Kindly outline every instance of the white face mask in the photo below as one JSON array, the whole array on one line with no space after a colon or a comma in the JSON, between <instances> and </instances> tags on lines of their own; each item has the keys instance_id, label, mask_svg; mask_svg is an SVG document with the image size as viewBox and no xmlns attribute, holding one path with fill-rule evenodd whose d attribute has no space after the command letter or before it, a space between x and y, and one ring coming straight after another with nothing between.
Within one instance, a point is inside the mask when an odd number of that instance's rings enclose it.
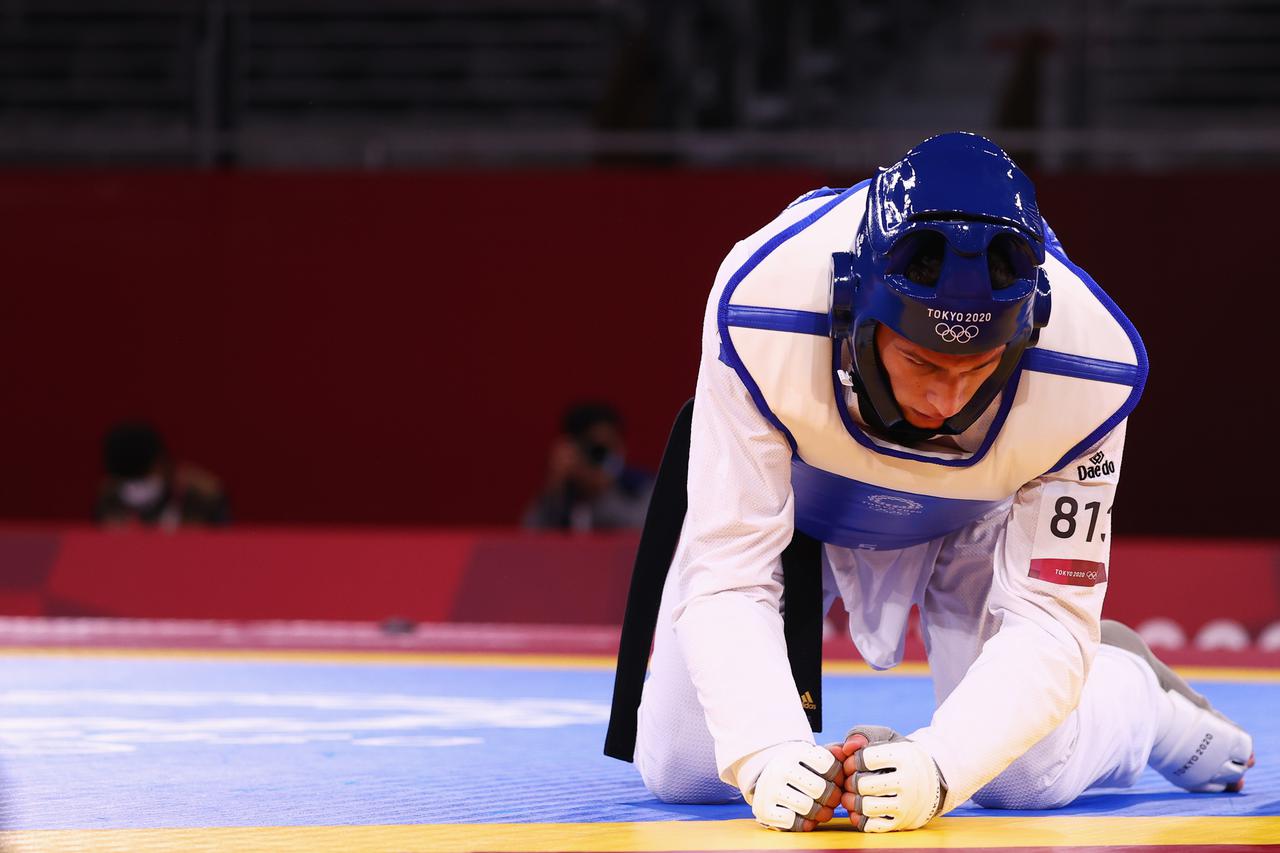
<instances>
[{"instance_id":1,"label":"white face mask","mask_svg":"<svg viewBox=\"0 0 1280 853\"><path fill-rule=\"evenodd\" d=\"M141 479L125 481L121 484L119 494L123 503L133 509L140 509L153 505L163 494L165 487L165 480L159 473Z\"/></svg>"}]
</instances>

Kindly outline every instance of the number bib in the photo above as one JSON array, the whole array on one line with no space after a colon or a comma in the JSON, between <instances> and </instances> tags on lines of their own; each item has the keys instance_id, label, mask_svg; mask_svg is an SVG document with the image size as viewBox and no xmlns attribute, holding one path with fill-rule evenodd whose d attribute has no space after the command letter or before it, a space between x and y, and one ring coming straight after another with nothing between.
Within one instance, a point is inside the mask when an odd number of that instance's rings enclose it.
<instances>
[{"instance_id":1,"label":"number bib","mask_svg":"<svg viewBox=\"0 0 1280 853\"><path fill-rule=\"evenodd\" d=\"M1040 515L1033 538L1029 576L1054 583L1075 586L1093 586L1107 581L1112 490L1066 481L1050 481L1043 486Z\"/></svg>"}]
</instances>

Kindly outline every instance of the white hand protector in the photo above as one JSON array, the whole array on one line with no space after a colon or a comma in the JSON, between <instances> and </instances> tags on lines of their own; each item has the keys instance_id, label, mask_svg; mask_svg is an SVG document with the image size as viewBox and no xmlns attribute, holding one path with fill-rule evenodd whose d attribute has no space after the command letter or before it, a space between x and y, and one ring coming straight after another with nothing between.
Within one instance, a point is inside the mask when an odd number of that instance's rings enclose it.
<instances>
[{"instance_id":1,"label":"white hand protector","mask_svg":"<svg viewBox=\"0 0 1280 853\"><path fill-rule=\"evenodd\" d=\"M883 832L914 829L924 826L940 811L946 795L946 785L936 764L925 748L884 726L855 726L846 738L862 733L868 740L868 745L855 754L856 772L846 787L856 795L853 811L861 815L857 822L857 830L865 832Z\"/></svg>"},{"instance_id":2,"label":"white hand protector","mask_svg":"<svg viewBox=\"0 0 1280 853\"><path fill-rule=\"evenodd\" d=\"M772 749L774 753L751 790L743 793L745 798L752 806L756 819L765 826L786 831L800 831L804 820L814 819L823 804L836 788L834 781L840 769L839 763L831 752L824 748L803 742L788 742Z\"/></svg>"}]
</instances>

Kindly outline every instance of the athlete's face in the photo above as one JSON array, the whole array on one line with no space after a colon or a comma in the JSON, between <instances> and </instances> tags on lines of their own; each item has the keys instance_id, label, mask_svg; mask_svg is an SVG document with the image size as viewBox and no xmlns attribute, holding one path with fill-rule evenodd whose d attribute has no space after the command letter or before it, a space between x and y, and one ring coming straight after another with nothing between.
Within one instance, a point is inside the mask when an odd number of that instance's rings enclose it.
<instances>
[{"instance_id":1,"label":"athlete's face","mask_svg":"<svg viewBox=\"0 0 1280 853\"><path fill-rule=\"evenodd\" d=\"M997 369L1004 346L974 355L951 355L927 349L906 339L883 324L877 324L876 341L881 361L890 380L894 396L906 420L913 426L924 429L939 429L946 419L958 413L969 401L980 387Z\"/></svg>"}]
</instances>

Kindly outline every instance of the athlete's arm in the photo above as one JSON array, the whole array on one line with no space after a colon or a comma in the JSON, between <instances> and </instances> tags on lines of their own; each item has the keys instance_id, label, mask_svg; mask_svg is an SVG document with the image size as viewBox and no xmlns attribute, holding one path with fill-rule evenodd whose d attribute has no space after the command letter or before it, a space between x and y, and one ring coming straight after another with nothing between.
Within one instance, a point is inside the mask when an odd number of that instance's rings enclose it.
<instances>
[{"instance_id":1,"label":"athlete's arm","mask_svg":"<svg viewBox=\"0 0 1280 853\"><path fill-rule=\"evenodd\" d=\"M704 319L702 353L693 414L688 489L688 510L672 568L679 603L673 612L675 633L715 742L717 764L722 780L749 792L779 744L814 741L798 697L787 657L780 606L782 590L780 556L793 534L793 502L790 481L790 448L784 436L762 416L736 372L719 360L720 343L716 321L718 298L727 277L746 259L742 245L725 260Z\"/></svg>"},{"instance_id":2,"label":"athlete's arm","mask_svg":"<svg viewBox=\"0 0 1280 853\"><path fill-rule=\"evenodd\" d=\"M963 802L1058 725L1074 710L1099 642L1099 623L1108 570L1111 514L1120 467L1125 430L1123 421L1108 436L1063 468L1025 485L1016 495L1005 532L998 545L988 608L1000 626L958 685L936 711L930 725L908 736L925 747L936 761L949 787L943 813Z\"/></svg>"}]
</instances>

